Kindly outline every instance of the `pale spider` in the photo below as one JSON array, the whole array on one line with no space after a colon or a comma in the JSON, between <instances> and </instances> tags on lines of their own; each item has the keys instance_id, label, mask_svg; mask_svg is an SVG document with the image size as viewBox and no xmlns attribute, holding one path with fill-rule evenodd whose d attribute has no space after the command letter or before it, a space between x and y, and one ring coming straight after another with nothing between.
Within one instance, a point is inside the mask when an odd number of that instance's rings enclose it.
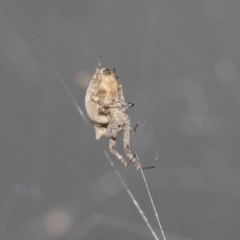
<instances>
[{"instance_id":1,"label":"pale spider","mask_svg":"<svg viewBox=\"0 0 240 240\"><path fill-rule=\"evenodd\" d=\"M120 83L117 75L115 69L111 72L108 68L104 68L100 69L101 65L100 59L99 64L86 92L85 103L87 112L92 123L95 129L96 139L99 139L103 136L110 137L109 148L112 154L113 154L122 162L124 166L128 166L132 162L138 171L141 167L139 163L136 158L136 155L131 154L130 145L130 132L134 133L137 127L137 125L132 129L130 125L130 117L124 112L129 108L134 107L134 102L126 103L123 93L122 86ZM130 160L126 161L118 152L116 149L116 137L123 131L124 133L124 138L123 143L125 152L127 156ZM154 166L141 168L144 169L154 168Z\"/></svg>"}]
</instances>

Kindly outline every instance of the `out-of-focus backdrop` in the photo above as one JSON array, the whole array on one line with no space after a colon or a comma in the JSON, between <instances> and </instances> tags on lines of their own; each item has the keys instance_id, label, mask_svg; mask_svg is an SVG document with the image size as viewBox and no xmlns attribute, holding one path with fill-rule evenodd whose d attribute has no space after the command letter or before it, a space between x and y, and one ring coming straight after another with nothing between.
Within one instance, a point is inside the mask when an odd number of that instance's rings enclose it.
<instances>
[{"instance_id":1,"label":"out-of-focus backdrop","mask_svg":"<svg viewBox=\"0 0 240 240\"><path fill-rule=\"evenodd\" d=\"M136 106L128 111L133 125L139 123L136 134L131 137L131 148L138 153L142 165L156 165L156 169L144 171L165 233L168 240L238 240L240 233L240 65L240 1L212 0L186 1L182 0L136 1L110 1L48 0L35 1L1 0L0 5L0 115L0 240L91 239L154 239L103 152L108 150L108 139L95 140L93 126L85 123L63 86L62 79L85 114L84 100L86 88L96 68L99 56L102 55L102 67L116 67L127 101L135 100ZM116 167L139 203L160 240L161 235L141 174L131 166L125 169L116 158L109 154ZM121 135L118 139L117 149L124 155Z\"/></svg>"}]
</instances>

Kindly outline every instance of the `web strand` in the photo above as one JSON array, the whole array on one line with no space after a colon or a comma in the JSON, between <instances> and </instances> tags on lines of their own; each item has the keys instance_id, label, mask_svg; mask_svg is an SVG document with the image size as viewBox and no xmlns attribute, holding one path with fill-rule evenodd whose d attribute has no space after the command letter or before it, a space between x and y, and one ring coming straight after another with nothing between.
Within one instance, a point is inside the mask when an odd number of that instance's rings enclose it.
<instances>
[{"instance_id":1,"label":"web strand","mask_svg":"<svg viewBox=\"0 0 240 240\"><path fill-rule=\"evenodd\" d=\"M137 155L136 156L137 160L140 166L140 170L145 184L150 200L155 214L158 224L162 234L164 240L166 240L166 238L161 224L156 208L150 191L146 180L145 175L143 172L143 170L142 170L140 161Z\"/></svg>"},{"instance_id":2,"label":"web strand","mask_svg":"<svg viewBox=\"0 0 240 240\"><path fill-rule=\"evenodd\" d=\"M104 149L104 153L106 157L109 161L111 165L115 171L117 175L122 183L124 187L131 199L141 216L145 222L147 226L156 240L160 240L159 239L151 226L145 214L141 208L139 204L130 190L127 186L121 175L117 169L116 169L114 164L105 150Z\"/></svg>"},{"instance_id":3,"label":"web strand","mask_svg":"<svg viewBox=\"0 0 240 240\"><path fill-rule=\"evenodd\" d=\"M121 175L113 163L105 150L104 149L104 153L106 157L109 161L111 166L112 166L123 185L135 206L143 219L153 236L155 240L159 240L159 239L156 234L149 222L145 214L141 208L139 204L130 190L127 186ZM57 70L55 66L50 60L43 46L40 41L36 38L35 39L36 41L40 47L44 54L48 62L60 81L69 96L77 109L79 113L85 122L87 124L89 123L88 122L84 114L71 93L68 88L63 79ZM143 179L154 211L164 240L166 240L166 238L156 210L155 205L152 198L146 179L142 169L140 168ZM140 165L140 163L138 157L137 158L137 159Z\"/></svg>"},{"instance_id":4,"label":"web strand","mask_svg":"<svg viewBox=\"0 0 240 240\"><path fill-rule=\"evenodd\" d=\"M57 70L55 66L50 60L47 54L47 53L44 48L40 41L36 38L35 39L36 41L40 47L46 58L46 59L50 65L51 67L54 71L61 83L66 91L68 95L71 99L77 109L79 113L82 117L86 124L88 124L88 122L84 114L79 106L71 93L65 83L63 79Z\"/></svg>"}]
</instances>

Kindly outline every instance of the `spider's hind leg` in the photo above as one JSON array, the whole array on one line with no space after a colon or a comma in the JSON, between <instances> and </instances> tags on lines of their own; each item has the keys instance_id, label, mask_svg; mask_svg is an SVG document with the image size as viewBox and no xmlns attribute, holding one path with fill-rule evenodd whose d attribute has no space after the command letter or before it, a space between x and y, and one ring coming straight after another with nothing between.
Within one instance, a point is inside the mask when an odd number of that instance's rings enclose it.
<instances>
[{"instance_id":1,"label":"spider's hind leg","mask_svg":"<svg viewBox=\"0 0 240 240\"><path fill-rule=\"evenodd\" d=\"M125 130L124 135L124 149L127 156L130 160L129 163L133 163L133 164L136 168L137 170L140 169L140 166L137 160L136 159L136 154L133 155L131 152L130 147L130 132L134 131L135 130L137 125L136 125L133 131L130 127L129 125Z\"/></svg>"},{"instance_id":2,"label":"spider's hind leg","mask_svg":"<svg viewBox=\"0 0 240 240\"><path fill-rule=\"evenodd\" d=\"M116 138L112 137L111 136L109 144L109 148L112 154L116 156L122 163L125 167L129 165L129 164L118 152L115 147L116 145Z\"/></svg>"},{"instance_id":3,"label":"spider's hind leg","mask_svg":"<svg viewBox=\"0 0 240 240\"><path fill-rule=\"evenodd\" d=\"M141 166L138 160L137 161L137 156L135 153L134 156L131 152L130 147L130 132L135 132L137 127L137 123L133 130L129 127L126 128L124 134L124 148L127 156L130 160L128 164L133 163L133 164L136 168L137 170L141 169L144 170L148 169L155 168L155 166L141 167Z\"/></svg>"}]
</instances>

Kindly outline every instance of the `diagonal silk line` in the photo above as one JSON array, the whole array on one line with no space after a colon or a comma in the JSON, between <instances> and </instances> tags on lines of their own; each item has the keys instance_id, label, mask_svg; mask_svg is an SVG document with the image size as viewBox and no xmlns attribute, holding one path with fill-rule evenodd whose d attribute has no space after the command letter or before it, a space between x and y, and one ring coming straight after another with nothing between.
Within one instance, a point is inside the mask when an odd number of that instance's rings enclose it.
<instances>
[{"instance_id":1,"label":"diagonal silk line","mask_svg":"<svg viewBox=\"0 0 240 240\"><path fill-rule=\"evenodd\" d=\"M47 53L44 48L40 41L35 37L36 42L37 42L44 54L48 62L54 71L61 83L65 89L67 93L71 99L77 109L79 113L82 117L84 120L87 125L88 123L88 122L83 112L79 106L71 93L68 88L63 79L57 70L55 66L50 60L47 54Z\"/></svg>"},{"instance_id":2,"label":"diagonal silk line","mask_svg":"<svg viewBox=\"0 0 240 240\"><path fill-rule=\"evenodd\" d=\"M143 172L143 170L142 170L140 161L137 155L136 156L137 160L140 166L140 170L145 184L150 200L155 214L158 224L162 234L164 240L166 240L166 238L161 224L156 208L150 191L146 180L145 175Z\"/></svg>"}]
</instances>

